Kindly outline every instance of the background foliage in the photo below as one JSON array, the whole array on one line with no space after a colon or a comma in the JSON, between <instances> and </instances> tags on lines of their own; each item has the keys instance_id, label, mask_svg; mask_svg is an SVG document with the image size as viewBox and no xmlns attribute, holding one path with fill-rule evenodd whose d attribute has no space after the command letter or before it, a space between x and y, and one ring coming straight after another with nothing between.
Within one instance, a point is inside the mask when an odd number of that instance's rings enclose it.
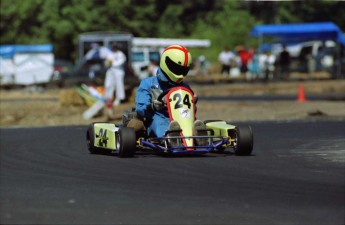
<instances>
[{"instance_id":1,"label":"background foliage","mask_svg":"<svg viewBox=\"0 0 345 225\"><path fill-rule=\"evenodd\" d=\"M215 1L205 0L70 0L1 0L0 44L32 44L53 43L56 58L74 60L76 56L76 41L79 34L92 31L124 31L132 33L136 37L196 38L211 39L212 47L205 52L201 50L192 50L199 54L205 54L210 60L215 60L219 52L225 46L232 48L238 45L256 46L256 42L248 37L248 33L254 25L262 23L286 23L331 21L336 23L341 29L345 30L345 2L337 1L318 1L318 0L275 2L219 0Z\"/></svg>"}]
</instances>

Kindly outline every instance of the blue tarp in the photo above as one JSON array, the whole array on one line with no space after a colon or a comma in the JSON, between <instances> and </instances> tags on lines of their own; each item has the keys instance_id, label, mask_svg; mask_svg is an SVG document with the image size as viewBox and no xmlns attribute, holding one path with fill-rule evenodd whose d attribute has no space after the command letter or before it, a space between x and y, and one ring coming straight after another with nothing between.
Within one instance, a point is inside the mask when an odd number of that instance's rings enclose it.
<instances>
[{"instance_id":1,"label":"blue tarp","mask_svg":"<svg viewBox=\"0 0 345 225\"><path fill-rule=\"evenodd\" d=\"M53 51L53 46L50 44L42 44L38 45L0 45L0 57L10 59L17 53L21 52L22 53L29 53L27 52L34 53L43 53L41 52L49 53Z\"/></svg>"},{"instance_id":2,"label":"blue tarp","mask_svg":"<svg viewBox=\"0 0 345 225\"><path fill-rule=\"evenodd\" d=\"M312 23L290 24L282 24L262 25L258 25L253 28L250 34L255 37L274 37L280 39L281 42L301 41L314 40L333 40L341 44L345 47L345 36L342 32L338 26L331 22L319 22L317 23Z\"/></svg>"}]
</instances>

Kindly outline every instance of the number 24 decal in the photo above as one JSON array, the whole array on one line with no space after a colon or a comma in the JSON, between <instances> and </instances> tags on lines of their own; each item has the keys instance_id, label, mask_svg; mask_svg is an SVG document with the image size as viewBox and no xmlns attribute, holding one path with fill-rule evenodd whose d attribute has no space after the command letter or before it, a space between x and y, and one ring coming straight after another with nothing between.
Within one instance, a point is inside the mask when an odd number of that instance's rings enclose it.
<instances>
[{"instance_id":1,"label":"number 24 decal","mask_svg":"<svg viewBox=\"0 0 345 225\"><path fill-rule=\"evenodd\" d=\"M100 145L98 146L107 147L107 143L108 139L107 134L107 130L100 129L99 134L96 134L96 138L100 138L98 144Z\"/></svg>"},{"instance_id":2,"label":"number 24 decal","mask_svg":"<svg viewBox=\"0 0 345 225\"><path fill-rule=\"evenodd\" d=\"M182 108L183 106L183 104L187 106L188 106L189 110L191 108L191 104L190 99L188 94L187 93L184 97L182 101L182 97L181 93L175 93L173 97L173 101L174 101L178 100L177 101L174 107L175 109Z\"/></svg>"}]
</instances>

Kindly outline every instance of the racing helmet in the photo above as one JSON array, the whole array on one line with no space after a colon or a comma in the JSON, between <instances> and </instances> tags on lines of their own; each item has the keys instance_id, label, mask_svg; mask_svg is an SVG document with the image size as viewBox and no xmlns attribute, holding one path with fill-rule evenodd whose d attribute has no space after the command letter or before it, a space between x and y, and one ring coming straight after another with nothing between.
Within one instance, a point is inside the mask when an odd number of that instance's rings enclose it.
<instances>
[{"instance_id":1,"label":"racing helmet","mask_svg":"<svg viewBox=\"0 0 345 225\"><path fill-rule=\"evenodd\" d=\"M170 81L174 83L181 83L187 74L190 68L192 61L192 57L188 49L180 45L171 45L164 50L161 56L160 63L160 67L163 72Z\"/></svg>"}]
</instances>

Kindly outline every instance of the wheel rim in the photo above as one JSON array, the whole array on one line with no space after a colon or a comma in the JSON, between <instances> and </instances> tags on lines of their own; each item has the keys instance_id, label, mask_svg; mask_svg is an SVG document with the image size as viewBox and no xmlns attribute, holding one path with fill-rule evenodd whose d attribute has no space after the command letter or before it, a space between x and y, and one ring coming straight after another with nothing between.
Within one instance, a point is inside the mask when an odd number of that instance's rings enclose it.
<instances>
[{"instance_id":1,"label":"wheel rim","mask_svg":"<svg viewBox=\"0 0 345 225\"><path fill-rule=\"evenodd\" d=\"M238 146L238 135L236 131L234 134L234 149L237 150Z\"/></svg>"},{"instance_id":2,"label":"wheel rim","mask_svg":"<svg viewBox=\"0 0 345 225\"><path fill-rule=\"evenodd\" d=\"M120 150L121 145L120 144L120 140L121 142L120 137L120 136L118 133L116 136L116 146L117 150Z\"/></svg>"}]
</instances>

